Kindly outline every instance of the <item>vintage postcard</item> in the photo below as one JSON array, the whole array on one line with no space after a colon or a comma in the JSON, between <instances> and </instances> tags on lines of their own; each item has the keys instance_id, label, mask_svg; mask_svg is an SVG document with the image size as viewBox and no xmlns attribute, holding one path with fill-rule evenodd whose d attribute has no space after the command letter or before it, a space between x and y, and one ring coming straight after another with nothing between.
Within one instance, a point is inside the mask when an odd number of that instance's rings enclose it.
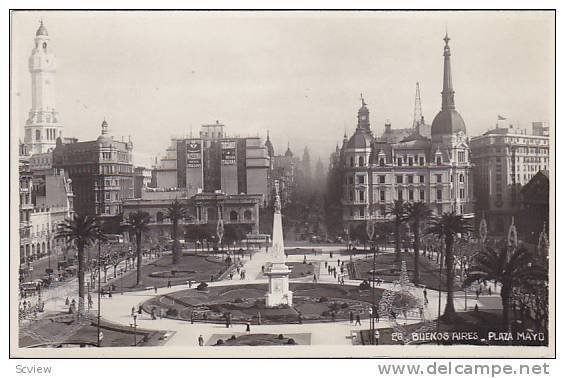
<instances>
[{"instance_id":1,"label":"vintage postcard","mask_svg":"<svg viewBox=\"0 0 565 378\"><path fill-rule=\"evenodd\" d=\"M10 15L11 274L10 337L11 357L239 357L501 357L555 357L555 230L554 225L555 11L321 11L11 10Z\"/></svg>"}]
</instances>

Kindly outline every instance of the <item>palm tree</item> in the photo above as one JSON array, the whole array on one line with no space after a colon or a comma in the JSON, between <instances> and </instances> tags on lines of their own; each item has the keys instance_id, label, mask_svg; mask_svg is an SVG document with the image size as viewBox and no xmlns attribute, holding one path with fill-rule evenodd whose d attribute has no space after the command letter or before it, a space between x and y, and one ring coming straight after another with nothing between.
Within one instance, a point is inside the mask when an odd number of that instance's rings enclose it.
<instances>
[{"instance_id":1,"label":"palm tree","mask_svg":"<svg viewBox=\"0 0 565 378\"><path fill-rule=\"evenodd\" d=\"M402 224L406 221L406 214L405 203L401 200L396 200L386 208L386 215L394 217L395 237L395 251L396 255L395 260L398 263L401 259L400 236Z\"/></svg>"},{"instance_id":2,"label":"palm tree","mask_svg":"<svg viewBox=\"0 0 565 378\"><path fill-rule=\"evenodd\" d=\"M526 283L530 280L535 280L539 281L547 280L547 269L536 255L522 246L516 248L505 246L494 248L488 246L477 254L464 283L466 286L476 281L489 280L493 280L501 284L501 290L500 295L502 300L503 312L503 323L505 331L510 331L510 312L513 289Z\"/></svg>"},{"instance_id":3,"label":"palm tree","mask_svg":"<svg viewBox=\"0 0 565 378\"><path fill-rule=\"evenodd\" d=\"M173 257L172 264L180 264L181 251L178 239L178 222L183 219L188 215L188 211L181 202L176 198L167 209L166 212L166 217L171 220L172 224L171 235L172 240L173 238Z\"/></svg>"},{"instance_id":4,"label":"palm tree","mask_svg":"<svg viewBox=\"0 0 565 378\"><path fill-rule=\"evenodd\" d=\"M142 257L142 237L144 233L148 230L148 225L150 222L150 215L146 212L140 210L129 214L128 221L128 227L131 232L135 234L136 240L137 273L136 282L136 286L140 286L142 284L141 279Z\"/></svg>"},{"instance_id":5,"label":"palm tree","mask_svg":"<svg viewBox=\"0 0 565 378\"><path fill-rule=\"evenodd\" d=\"M79 302L78 310L80 315L84 315L85 287L85 272L86 268L85 255L85 248L93 243L97 240L103 239L99 224L95 218L91 216L79 214L75 214L72 218L67 218L59 224L56 238L63 239L69 244L74 243L77 249L78 265Z\"/></svg>"},{"instance_id":6,"label":"palm tree","mask_svg":"<svg viewBox=\"0 0 565 378\"><path fill-rule=\"evenodd\" d=\"M431 216L431 211L424 202L411 202L406 205L406 217L408 221L412 223L412 229L414 236L414 242L413 246L414 250L414 276L413 280L415 284L419 284L420 279L419 270L419 262L420 240L420 227L421 223L427 220Z\"/></svg>"},{"instance_id":7,"label":"palm tree","mask_svg":"<svg viewBox=\"0 0 565 378\"><path fill-rule=\"evenodd\" d=\"M454 212L444 213L442 215L433 217L428 228L427 233L432 234L440 239L444 237L445 245L445 258L447 285L447 298L446 305L443 316L447 322L452 322L456 321L456 315L454 305L453 289L454 283L454 255L453 248L454 240L457 234L464 234L471 231L471 226L461 215Z\"/></svg>"}]
</instances>

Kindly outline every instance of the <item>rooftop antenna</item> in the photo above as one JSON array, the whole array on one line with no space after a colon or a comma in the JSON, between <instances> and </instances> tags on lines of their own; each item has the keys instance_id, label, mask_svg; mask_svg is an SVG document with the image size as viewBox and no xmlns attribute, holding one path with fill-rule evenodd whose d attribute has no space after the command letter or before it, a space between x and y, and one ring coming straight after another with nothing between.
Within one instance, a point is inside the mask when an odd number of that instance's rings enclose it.
<instances>
[{"instance_id":1,"label":"rooftop antenna","mask_svg":"<svg viewBox=\"0 0 565 378\"><path fill-rule=\"evenodd\" d=\"M420 90L419 86L419 82L416 82L416 91L415 100L414 111L413 128L415 129L423 123L422 107L421 102Z\"/></svg>"}]
</instances>

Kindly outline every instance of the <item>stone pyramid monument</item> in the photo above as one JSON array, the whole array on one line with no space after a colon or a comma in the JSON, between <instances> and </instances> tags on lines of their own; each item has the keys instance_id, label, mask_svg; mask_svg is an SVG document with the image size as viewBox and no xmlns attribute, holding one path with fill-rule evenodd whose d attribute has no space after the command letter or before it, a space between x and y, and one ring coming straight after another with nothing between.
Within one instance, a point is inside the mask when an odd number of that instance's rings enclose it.
<instances>
[{"instance_id":1,"label":"stone pyramid monument","mask_svg":"<svg viewBox=\"0 0 565 378\"><path fill-rule=\"evenodd\" d=\"M289 278L290 270L285 263L284 245L282 223L281 208L281 204L279 192L279 183L275 180L275 188L276 192L275 203L275 209L273 223L272 252L270 269L266 273L269 279L269 290L266 296L266 307L276 307L282 305L292 306L292 293L289 289Z\"/></svg>"}]
</instances>

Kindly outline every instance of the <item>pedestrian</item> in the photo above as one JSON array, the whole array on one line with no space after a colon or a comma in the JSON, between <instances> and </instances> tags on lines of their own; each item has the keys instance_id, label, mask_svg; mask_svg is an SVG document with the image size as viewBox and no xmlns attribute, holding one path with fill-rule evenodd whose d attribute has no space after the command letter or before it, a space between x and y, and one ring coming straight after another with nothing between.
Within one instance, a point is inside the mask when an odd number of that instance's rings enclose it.
<instances>
[{"instance_id":1,"label":"pedestrian","mask_svg":"<svg viewBox=\"0 0 565 378\"><path fill-rule=\"evenodd\" d=\"M263 264L261 267L262 273L264 273L265 268Z\"/></svg>"},{"instance_id":2,"label":"pedestrian","mask_svg":"<svg viewBox=\"0 0 565 378\"><path fill-rule=\"evenodd\" d=\"M232 280L233 278L233 272L230 272L229 275L229 279Z\"/></svg>"},{"instance_id":3,"label":"pedestrian","mask_svg":"<svg viewBox=\"0 0 565 378\"><path fill-rule=\"evenodd\" d=\"M340 265L340 260L338 257L337 264L339 267Z\"/></svg>"},{"instance_id":4,"label":"pedestrian","mask_svg":"<svg viewBox=\"0 0 565 378\"><path fill-rule=\"evenodd\" d=\"M229 314L227 312L225 315L225 322L226 328L229 328L230 326Z\"/></svg>"},{"instance_id":5,"label":"pedestrian","mask_svg":"<svg viewBox=\"0 0 565 378\"><path fill-rule=\"evenodd\" d=\"M349 314L350 324L353 324L354 319L354 315L352 311L350 311Z\"/></svg>"},{"instance_id":6,"label":"pedestrian","mask_svg":"<svg viewBox=\"0 0 565 378\"><path fill-rule=\"evenodd\" d=\"M492 290L490 285L488 288L488 295L491 296L492 294Z\"/></svg>"},{"instance_id":7,"label":"pedestrian","mask_svg":"<svg viewBox=\"0 0 565 378\"><path fill-rule=\"evenodd\" d=\"M154 288L154 292L156 295L158 288L157 290L157 285L155 285Z\"/></svg>"},{"instance_id":8,"label":"pedestrian","mask_svg":"<svg viewBox=\"0 0 565 378\"><path fill-rule=\"evenodd\" d=\"M476 300L480 299L479 298L480 292L478 289L475 291L476 296Z\"/></svg>"},{"instance_id":9,"label":"pedestrian","mask_svg":"<svg viewBox=\"0 0 565 378\"><path fill-rule=\"evenodd\" d=\"M360 314L358 312L356 315L356 320L355 324L357 327L357 325L361 326Z\"/></svg>"},{"instance_id":10,"label":"pedestrian","mask_svg":"<svg viewBox=\"0 0 565 378\"><path fill-rule=\"evenodd\" d=\"M425 287L424 287L423 291L424 299L424 303L427 305L429 302L427 296L427 291Z\"/></svg>"},{"instance_id":11,"label":"pedestrian","mask_svg":"<svg viewBox=\"0 0 565 378\"><path fill-rule=\"evenodd\" d=\"M246 333L250 333L250 323L248 320L246 323Z\"/></svg>"},{"instance_id":12,"label":"pedestrian","mask_svg":"<svg viewBox=\"0 0 565 378\"><path fill-rule=\"evenodd\" d=\"M261 312L258 312L257 315L257 321L258 325L261 325Z\"/></svg>"},{"instance_id":13,"label":"pedestrian","mask_svg":"<svg viewBox=\"0 0 565 378\"><path fill-rule=\"evenodd\" d=\"M335 268L333 270L334 280L337 276L337 272Z\"/></svg>"},{"instance_id":14,"label":"pedestrian","mask_svg":"<svg viewBox=\"0 0 565 378\"><path fill-rule=\"evenodd\" d=\"M171 282L169 279L167 283L167 288L171 288L172 284L171 286Z\"/></svg>"},{"instance_id":15,"label":"pedestrian","mask_svg":"<svg viewBox=\"0 0 565 378\"><path fill-rule=\"evenodd\" d=\"M236 269L238 276L240 273L240 268L238 265Z\"/></svg>"},{"instance_id":16,"label":"pedestrian","mask_svg":"<svg viewBox=\"0 0 565 378\"><path fill-rule=\"evenodd\" d=\"M474 307L474 312L478 312L479 310L477 302Z\"/></svg>"},{"instance_id":17,"label":"pedestrian","mask_svg":"<svg viewBox=\"0 0 565 378\"><path fill-rule=\"evenodd\" d=\"M324 261L324 268L327 269L328 265L327 261Z\"/></svg>"},{"instance_id":18,"label":"pedestrian","mask_svg":"<svg viewBox=\"0 0 565 378\"><path fill-rule=\"evenodd\" d=\"M374 334L375 340L375 344L378 345L379 343L380 336L380 332L376 329Z\"/></svg>"},{"instance_id":19,"label":"pedestrian","mask_svg":"<svg viewBox=\"0 0 565 378\"><path fill-rule=\"evenodd\" d=\"M378 309L375 309L374 312L375 321L378 323L380 319L380 315Z\"/></svg>"},{"instance_id":20,"label":"pedestrian","mask_svg":"<svg viewBox=\"0 0 565 378\"><path fill-rule=\"evenodd\" d=\"M188 280L189 289L190 288L192 287L192 280Z\"/></svg>"},{"instance_id":21,"label":"pedestrian","mask_svg":"<svg viewBox=\"0 0 565 378\"><path fill-rule=\"evenodd\" d=\"M422 320L424 318L424 314L423 307L419 307L419 315Z\"/></svg>"},{"instance_id":22,"label":"pedestrian","mask_svg":"<svg viewBox=\"0 0 565 378\"><path fill-rule=\"evenodd\" d=\"M198 338L198 342L199 346L202 346L200 347L204 346L204 340L202 335L201 334Z\"/></svg>"},{"instance_id":23,"label":"pedestrian","mask_svg":"<svg viewBox=\"0 0 565 378\"><path fill-rule=\"evenodd\" d=\"M135 308L136 307L132 306L131 310L131 314L132 318L135 312Z\"/></svg>"},{"instance_id":24,"label":"pedestrian","mask_svg":"<svg viewBox=\"0 0 565 378\"><path fill-rule=\"evenodd\" d=\"M313 274L313 283L317 283L317 278L316 274Z\"/></svg>"},{"instance_id":25,"label":"pedestrian","mask_svg":"<svg viewBox=\"0 0 565 378\"><path fill-rule=\"evenodd\" d=\"M303 264L306 264L307 262L306 255L304 255L303 260Z\"/></svg>"}]
</instances>

